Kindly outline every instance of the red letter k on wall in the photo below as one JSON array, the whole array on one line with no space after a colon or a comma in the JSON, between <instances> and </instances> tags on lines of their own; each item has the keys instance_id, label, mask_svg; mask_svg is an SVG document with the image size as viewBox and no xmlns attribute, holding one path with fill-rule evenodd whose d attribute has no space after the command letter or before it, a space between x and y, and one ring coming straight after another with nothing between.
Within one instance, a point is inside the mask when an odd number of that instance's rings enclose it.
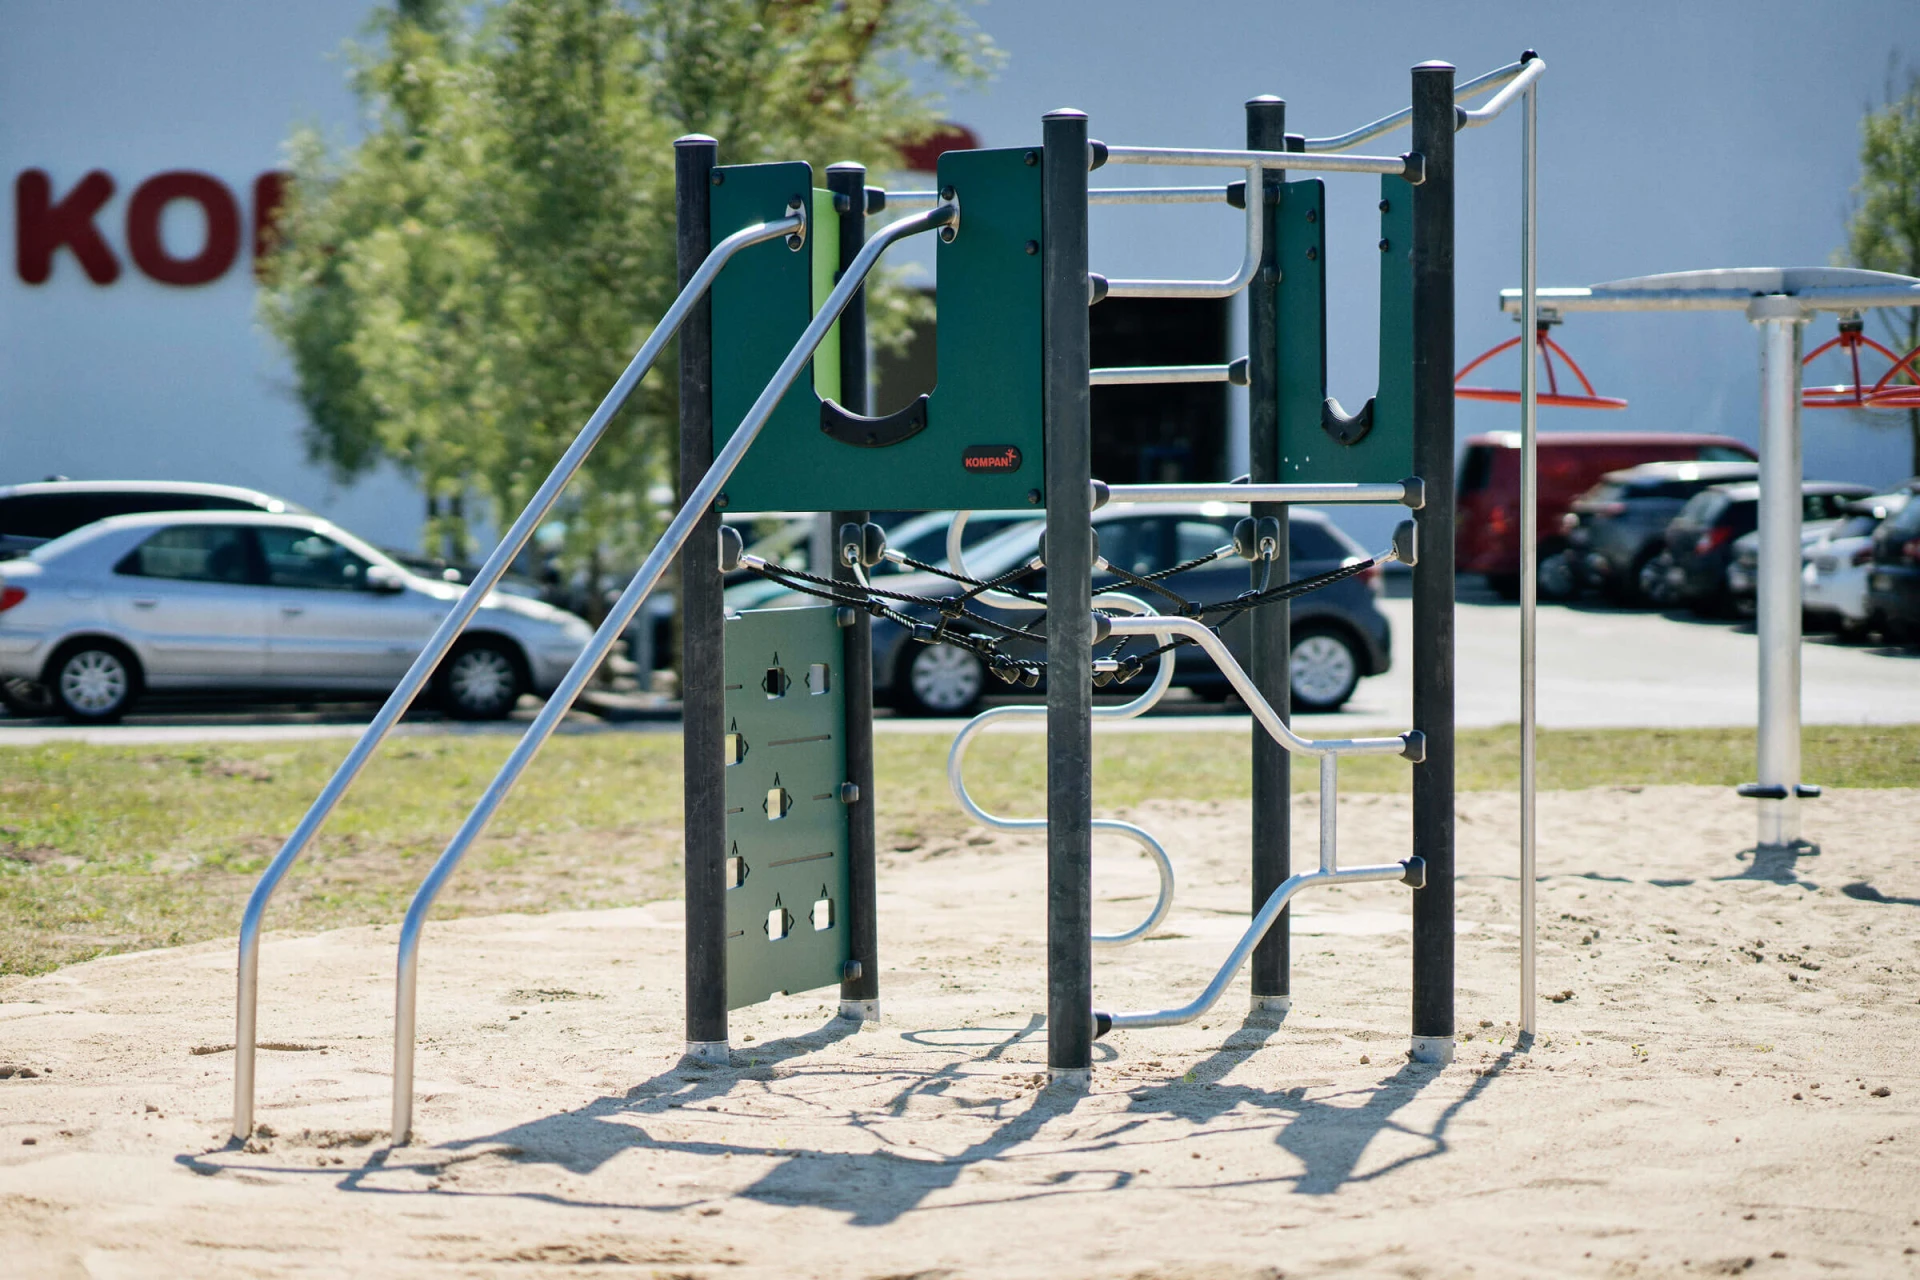
<instances>
[{"instance_id":1,"label":"red letter k on wall","mask_svg":"<svg viewBox=\"0 0 1920 1280\"><path fill-rule=\"evenodd\" d=\"M16 181L16 260L19 277L28 284L40 284L49 279L54 252L63 246L70 249L94 284L111 284L120 274L119 262L94 225L94 217L114 193L114 184L108 173L92 170L57 203L52 201L52 182L44 171L32 169L21 172Z\"/></svg>"}]
</instances>

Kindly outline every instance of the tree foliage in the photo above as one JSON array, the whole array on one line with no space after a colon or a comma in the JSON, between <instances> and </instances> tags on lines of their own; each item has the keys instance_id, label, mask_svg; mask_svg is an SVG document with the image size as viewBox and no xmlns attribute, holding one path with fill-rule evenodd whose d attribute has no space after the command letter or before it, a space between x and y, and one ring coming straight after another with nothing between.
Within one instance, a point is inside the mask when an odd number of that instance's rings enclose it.
<instances>
[{"instance_id":1,"label":"tree foliage","mask_svg":"<svg viewBox=\"0 0 1920 1280\"><path fill-rule=\"evenodd\" d=\"M260 303L263 321L292 354L311 457L347 481L387 461L416 480L444 513L427 537L465 542L465 518L484 512L501 524L523 506L675 295L673 138L696 131L715 136L724 162L856 159L881 172L898 167L898 147L934 127L933 98L915 89L912 74L979 78L996 55L953 0L495 0L475 6L440 0L400 0L375 14L365 41L349 48L365 133L346 148L304 129L289 142L294 178ZM629 403L569 492L566 549L575 565L629 559L650 539L660 514L647 492L673 480L675 379L655 373Z\"/></svg>"},{"instance_id":2,"label":"tree foliage","mask_svg":"<svg viewBox=\"0 0 1920 1280\"><path fill-rule=\"evenodd\" d=\"M1920 70L1908 72L1904 91L1890 75L1886 105L1869 111L1862 121L1861 177L1855 188L1855 208L1848 222L1847 258L1854 266L1920 277ZM1879 310L1878 314L1889 331L1892 345L1903 354L1920 346L1920 308ZM1908 410L1905 416L1912 444L1912 471L1920 476L1920 410Z\"/></svg>"}]
</instances>

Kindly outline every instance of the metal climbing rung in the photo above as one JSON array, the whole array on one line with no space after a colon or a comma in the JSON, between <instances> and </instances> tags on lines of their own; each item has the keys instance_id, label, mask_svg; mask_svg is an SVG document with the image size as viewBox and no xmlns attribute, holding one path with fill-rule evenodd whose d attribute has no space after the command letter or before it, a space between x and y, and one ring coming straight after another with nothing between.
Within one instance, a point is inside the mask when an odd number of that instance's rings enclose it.
<instances>
[{"instance_id":1,"label":"metal climbing rung","mask_svg":"<svg viewBox=\"0 0 1920 1280\"><path fill-rule=\"evenodd\" d=\"M263 873L249 899L239 933L233 1135L243 1140L251 1134L253 1116L259 940L265 911L276 889L396 722L406 712L486 598L531 537L627 400L727 263L741 250L784 236L806 234L805 214L791 204L782 218L742 228L717 244L683 289L438 628Z\"/></svg>"},{"instance_id":2,"label":"metal climbing rung","mask_svg":"<svg viewBox=\"0 0 1920 1280\"><path fill-rule=\"evenodd\" d=\"M945 202L931 210L893 223L876 232L850 265L697 486L686 499L643 564L433 866L412 899L402 927L397 962L392 1139L399 1146L410 1137L419 941L428 915L439 891L628 625L714 501L774 411L886 249L903 238L954 223L958 207Z\"/></svg>"}]
</instances>

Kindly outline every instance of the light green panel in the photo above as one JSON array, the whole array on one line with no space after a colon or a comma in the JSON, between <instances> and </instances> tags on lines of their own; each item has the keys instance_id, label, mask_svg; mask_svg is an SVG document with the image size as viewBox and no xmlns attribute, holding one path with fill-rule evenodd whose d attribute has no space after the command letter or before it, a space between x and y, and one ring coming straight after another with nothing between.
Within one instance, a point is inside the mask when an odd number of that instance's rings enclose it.
<instances>
[{"instance_id":1,"label":"light green panel","mask_svg":"<svg viewBox=\"0 0 1920 1280\"><path fill-rule=\"evenodd\" d=\"M809 248L812 263L811 284L811 307L816 312L825 302L837 281L839 252L838 245L839 219L831 190L812 189L812 220L810 229ZM841 327L837 322L829 331L816 353L813 363L813 385L817 396L822 399L840 399L841 390Z\"/></svg>"},{"instance_id":2,"label":"light green panel","mask_svg":"<svg viewBox=\"0 0 1920 1280\"><path fill-rule=\"evenodd\" d=\"M928 402L925 429L890 446L865 447L829 437L821 427L822 373L790 392L727 485L725 506L732 511L871 509L916 510L1022 507L1045 488L1041 386L1041 152L1038 148L946 153L939 161L937 184L955 190L962 212L955 240L937 244L937 385ZM722 447L799 335L832 281L815 269L804 296L793 269L763 246L740 255L716 281L713 309L715 448ZM725 168L725 182L714 194L712 233L716 239L777 209L805 165ZM825 253L834 235L826 213L817 215L813 238Z\"/></svg>"},{"instance_id":3,"label":"light green panel","mask_svg":"<svg viewBox=\"0 0 1920 1280\"><path fill-rule=\"evenodd\" d=\"M842 680L845 630L837 624L835 607L747 611L728 618L725 626L724 701L728 734L739 735L740 759L725 766L728 856L744 863L744 881L726 891L726 960L729 1009L757 1003L776 993L804 991L839 983L851 949L846 917L848 893L848 820L840 789L845 781L845 692ZM768 917L778 910L792 921L786 938L775 940ZM769 696L768 676L777 671L785 680L780 696ZM776 817L781 792L791 801L784 816ZM829 903L817 920L815 904Z\"/></svg>"},{"instance_id":4,"label":"light green panel","mask_svg":"<svg viewBox=\"0 0 1920 1280\"><path fill-rule=\"evenodd\" d=\"M1371 402L1372 425L1360 440L1344 444L1326 429L1325 221L1324 182L1316 179L1285 184L1273 227L1282 275L1278 299L1279 419L1282 482L1395 482L1414 474L1412 413L1411 216L1412 189L1402 178L1381 178L1380 263L1379 386ZM1362 407L1350 401L1342 406L1351 415Z\"/></svg>"}]
</instances>

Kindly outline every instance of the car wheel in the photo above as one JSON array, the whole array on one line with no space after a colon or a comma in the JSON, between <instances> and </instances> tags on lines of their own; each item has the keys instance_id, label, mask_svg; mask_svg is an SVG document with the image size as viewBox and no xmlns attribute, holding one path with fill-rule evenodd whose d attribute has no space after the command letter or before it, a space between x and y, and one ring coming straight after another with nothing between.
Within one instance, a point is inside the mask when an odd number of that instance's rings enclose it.
<instances>
[{"instance_id":1,"label":"car wheel","mask_svg":"<svg viewBox=\"0 0 1920 1280\"><path fill-rule=\"evenodd\" d=\"M1336 711L1351 698L1360 677L1360 663L1350 639L1344 631L1328 626L1308 626L1294 632L1289 667L1291 700L1294 711L1309 713Z\"/></svg>"},{"instance_id":2,"label":"car wheel","mask_svg":"<svg viewBox=\"0 0 1920 1280\"><path fill-rule=\"evenodd\" d=\"M137 662L124 647L109 641L78 641L62 650L49 665L46 685L58 710L72 723L112 724L124 716L140 693L140 675Z\"/></svg>"},{"instance_id":3,"label":"car wheel","mask_svg":"<svg viewBox=\"0 0 1920 1280\"><path fill-rule=\"evenodd\" d=\"M528 685L518 655L498 641L476 641L463 646L444 664L439 677L441 706L452 717L467 720L490 720L503 718L511 712Z\"/></svg>"},{"instance_id":4,"label":"car wheel","mask_svg":"<svg viewBox=\"0 0 1920 1280\"><path fill-rule=\"evenodd\" d=\"M1492 573L1484 575L1487 587L1499 598L1506 601L1518 600L1520 593L1520 577L1517 573Z\"/></svg>"},{"instance_id":5,"label":"car wheel","mask_svg":"<svg viewBox=\"0 0 1920 1280\"><path fill-rule=\"evenodd\" d=\"M1536 578L1538 597L1543 600L1562 602L1574 599L1579 593L1580 582L1570 553L1564 551L1540 560L1537 567Z\"/></svg>"},{"instance_id":6,"label":"car wheel","mask_svg":"<svg viewBox=\"0 0 1920 1280\"><path fill-rule=\"evenodd\" d=\"M925 645L914 643L903 657L901 676L895 681L895 705L904 714L924 716L955 716L968 714L978 702L985 684L985 669L979 658L971 652L949 645Z\"/></svg>"},{"instance_id":7,"label":"car wheel","mask_svg":"<svg viewBox=\"0 0 1920 1280\"><path fill-rule=\"evenodd\" d=\"M21 678L8 678L0 681L0 705L4 705L13 715L25 718L45 717L56 713L58 709L48 688L38 681Z\"/></svg>"},{"instance_id":8,"label":"car wheel","mask_svg":"<svg viewBox=\"0 0 1920 1280\"><path fill-rule=\"evenodd\" d=\"M1677 594L1667 575L1673 564L1670 554L1661 552L1643 561L1636 574L1636 583L1641 599L1650 606L1660 608L1669 607L1677 602Z\"/></svg>"}]
</instances>

